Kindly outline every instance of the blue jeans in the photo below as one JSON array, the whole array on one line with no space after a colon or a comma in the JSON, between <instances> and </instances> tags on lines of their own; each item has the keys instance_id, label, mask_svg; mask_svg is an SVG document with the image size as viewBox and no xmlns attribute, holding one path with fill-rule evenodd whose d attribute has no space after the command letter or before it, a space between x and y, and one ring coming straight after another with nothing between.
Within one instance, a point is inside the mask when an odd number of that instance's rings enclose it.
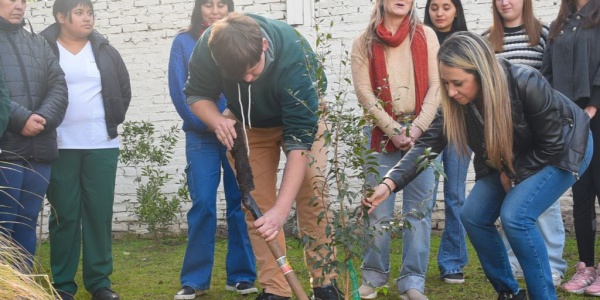
<instances>
[{"instance_id":1,"label":"blue jeans","mask_svg":"<svg viewBox=\"0 0 600 300\"><path fill-rule=\"evenodd\" d=\"M226 201L226 217L228 232L228 249L225 264L227 274L226 285L232 285L244 281L253 284L256 278L255 261L248 235L244 214L241 209L241 197L233 171L228 162L226 155L226 149L212 133L198 133L186 131L186 155L187 161L186 172L189 190L193 205L187 214L188 230L188 242L183 262L180 279L182 285L188 286L198 290L209 290L214 260L215 242L217 219L217 190L223 169L223 183Z\"/></svg>"},{"instance_id":2,"label":"blue jeans","mask_svg":"<svg viewBox=\"0 0 600 300\"><path fill-rule=\"evenodd\" d=\"M565 232L560 205L560 201L555 201L537 220L537 226L544 240L548 252L548 256L551 270L557 272L562 276L566 273L567 263L563 258L563 251L565 243ZM507 250L510 263L513 274L522 272L522 269L505 235L502 234L503 241Z\"/></svg>"},{"instance_id":3,"label":"blue jeans","mask_svg":"<svg viewBox=\"0 0 600 300\"><path fill-rule=\"evenodd\" d=\"M449 274L462 273L462 270L468 262L468 257L466 239L466 232L460 220L460 211L465 201L466 179L471 156L463 157L459 155L453 145L447 145L444 149L440 156L443 164L445 173L444 184L445 224L441 239L437 258L439 271L442 277ZM434 194L434 198L437 194L437 185Z\"/></svg>"},{"instance_id":4,"label":"blue jeans","mask_svg":"<svg viewBox=\"0 0 600 300\"><path fill-rule=\"evenodd\" d=\"M9 237L23 248L24 252L28 257L31 264L36 250L36 229L38 217L49 182L51 170L51 164L32 161L17 160L19 161L0 161L0 186L2 190L0 193L0 229Z\"/></svg>"},{"instance_id":5,"label":"blue jeans","mask_svg":"<svg viewBox=\"0 0 600 300\"><path fill-rule=\"evenodd\" d=\"M399 293L403 293L408 289L416 289L424 293L425 279L429 258L431 222L431 213L433 206L433 192L435 181L433 170L429 168L424 171L403 190L402 212L405 220L410 223L410 228L403 228L403 239L402 264L400 268L400 276L396 282ZM362 267L363 283L378 287L388 283L390 268L390 251L391 231L386 229L396 225L391 224L395 221L394 212L396 194L392 194L369 215L369 226L375 227L377 231L373 241L369 241L372 246L367 248ZM374 186L379 185L381 178L394 166L398 163L405 153L400 151L392 153L377 153L377 169L380 176L367 172L368 165L366 166L367 184ZM366 127L365 132L370 138L370 127Z\"/></svg>"},{"instance_id":6,"label":"blue jeans","mask_svg":"<svg viewBox=\"0 0 600 300\"><path fill-rule=\"evenodd\" d=\"M537 218L553 204L576 180L572 173L553 166L546 167L514 187L508 194L501 186L499 173L494 173L479 179L470 193L461 211L461 219L473 246L476 251L486 276L497 293L505 291L515 293L519 291L518 283L513 276L508 256L501 237L494 223L500 217L505 234L523 270L529 296L533 300L548 300L557 299L556 291L551 278L551 271L546 248L543 238L536 224ZM591 139L590 139L584 161L580 169L580 175L586 169L591 157Z\"/></svg>"}]
</instances>

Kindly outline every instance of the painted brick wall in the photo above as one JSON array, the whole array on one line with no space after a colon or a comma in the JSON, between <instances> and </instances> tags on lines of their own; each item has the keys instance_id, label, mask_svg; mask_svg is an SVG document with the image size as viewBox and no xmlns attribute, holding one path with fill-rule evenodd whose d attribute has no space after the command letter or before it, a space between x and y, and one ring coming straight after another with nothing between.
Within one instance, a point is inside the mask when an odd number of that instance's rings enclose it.
<instances>
[{"instance_id":1,"label":"painted brick wall","mask_svg":"<svg viewBox=\"0 0 600 300\"><path fill-rule=\"evenodd\" d=\"M165 130L175 124L182 124L170 101L167 84L167 66L172 39L179 29L187 26L193 5L194 0L95 0L94 3L96 15L96 29L107 36L110 41L121 53L130 73L132 85L133 99L127 116L127 120L146 120ZM349 48L353 39L366 27L373 2L366 0L316 0L314 4L314 14L315 22L322 24L334 23L330 30L332 35L330 62L328 69L333 70ZM114 224L114 233L146 233L146 228L138 224L133 213L135 202L135 187L133 183L134 170L120 165L117 179ZM236 11L256 13L267 17L285 20L287 0L236 0ZM472 0L462 0L470 29L479 32L491 24L491 12L490 1ZM27 16L35 31L40 31L53 22L52 11L53 1L42 1L28 4ZM534 0L536 13L545 22L551 22L558 10L558 0ZM174 174L182 173L185 166L184 138L181 132L175 155L168 170ZM443 228L443 201L438 201L432 224L433 228ZM331 89L346 88L336 84L341 76L349 76L349 73L339 74L332 72L329 76ZM218 196L220 225L224 224L224 194L220 188ZM310 40L314 40L314 27L301 25L296 28ZM561 200L565 211L564 217L570 221L570 196L568 192ZM49 208L46 204L42 229L45 233ZM418 0L419 13L422 17L425 0ZM169 191L176 191L178 186L176 182L167 187ZM470 173L468 179L468 187L472 186L474 174ZM189 207L188 203L182 210L181 218L185 221L185 213ZM351 88L349 98L355 101ZM185 228L185 222L181 222L181 229Z\"/></svg>"}]
</instances>

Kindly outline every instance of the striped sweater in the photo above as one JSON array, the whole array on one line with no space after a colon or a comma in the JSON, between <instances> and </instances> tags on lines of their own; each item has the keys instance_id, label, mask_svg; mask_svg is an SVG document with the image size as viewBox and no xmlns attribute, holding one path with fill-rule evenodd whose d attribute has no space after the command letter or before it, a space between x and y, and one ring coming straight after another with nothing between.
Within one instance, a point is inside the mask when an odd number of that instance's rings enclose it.
<instances>
[{"instance_id":1,"label":"striped sweater","mask_svg":"<svg viewBox=\"0 0 600 300\"><path fill-rule=\"evenodd\" d=\"M496 53L496 57L503 58L508 60L513 63L527 65L539 70L541 69L543 54L546 46L549 28L545 25L543 25L538 44L534 46L530 46L528 35L526 34L523 26L514 27L512 28L504 27L504 43L503 52ZM490 31L488 29L482 34L485 38L489 38Z\"/></svg>"}]
</instances>

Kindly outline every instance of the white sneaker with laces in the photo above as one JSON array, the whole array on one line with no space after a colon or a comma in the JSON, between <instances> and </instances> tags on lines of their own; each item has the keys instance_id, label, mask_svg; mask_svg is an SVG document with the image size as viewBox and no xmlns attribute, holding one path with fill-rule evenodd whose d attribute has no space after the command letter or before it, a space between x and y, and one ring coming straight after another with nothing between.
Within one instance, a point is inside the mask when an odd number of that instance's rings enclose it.
<instances>
[{"instance_id":1,"label":"white sneaker with laces","mask_svg":"<svg viewBox=\"0 0 600 300\"><path fill-rule=\"evenodd\" d=\"M563 277L559 271L552 269L552 277L553 285L556 287L560 286L562 283Z\"/></svg>"}]
</instances>

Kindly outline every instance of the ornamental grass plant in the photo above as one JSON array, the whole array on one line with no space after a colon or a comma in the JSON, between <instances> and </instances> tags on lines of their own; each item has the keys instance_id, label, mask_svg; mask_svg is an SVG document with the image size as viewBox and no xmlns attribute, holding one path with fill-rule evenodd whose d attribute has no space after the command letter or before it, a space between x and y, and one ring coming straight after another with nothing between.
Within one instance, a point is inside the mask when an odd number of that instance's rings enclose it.
<instances>
[{"instance_id":1,"label":"ornamental grass plant","mask_svg":"<svg viewBox=\"0 0 600 300\"><path fill-rule=\"evenodd\" d=\"M0 232L0 299L7 300L17 299L38 300L46 300L55 299L56 292L52 289L49 278L44 272L39 273L35 272L31 273L22 270L29 270L29 263L28 259L19 248L5 234ZM34 266L34 270L44 270L35 266Z\"/></svg>"}]
</instances>

